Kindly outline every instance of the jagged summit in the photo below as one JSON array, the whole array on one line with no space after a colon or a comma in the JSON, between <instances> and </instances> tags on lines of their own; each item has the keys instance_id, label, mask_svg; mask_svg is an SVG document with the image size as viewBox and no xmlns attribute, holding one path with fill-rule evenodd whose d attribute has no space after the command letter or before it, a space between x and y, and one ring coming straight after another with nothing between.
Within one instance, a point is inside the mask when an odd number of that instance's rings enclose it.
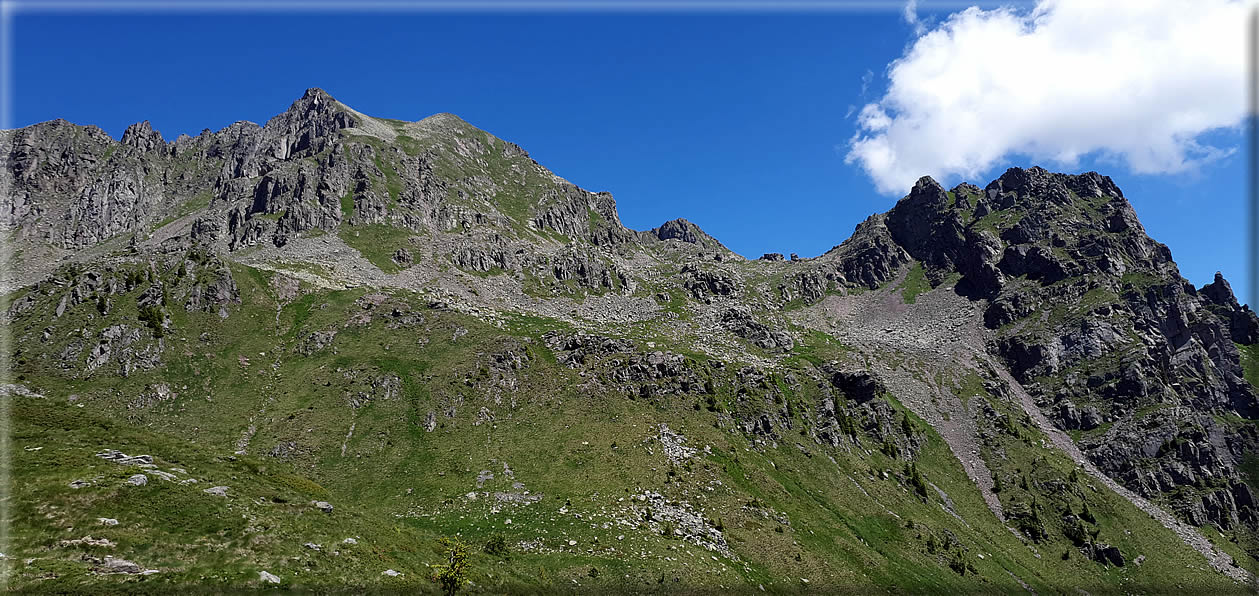
<instances>
[{"instance_id":1,"label":"jagged summit","mask_svg":"<svg viewBox=\"0 0 1259 596\"><path fill-rule=\"evenodd\" d=\"M656 228L651 229L648 234L660 240L678 240L686 243L695 244L708 249L714 249L729 252L727 248L716 239L702 230L699 226L683 218L678 218L667 222Z\"/></svg>"},{"instance_id":2,"label":"jagged summit","mask_svg":"<svg viewBox=\"0 0 1259 596\"><path fill-rule=\"evenodd\" d=\"M1207 302L1207 307L1228 323L1230 336L1235 342L1248 345L1259 342L1259 319L1248 305L1240 305L1229 283L1224 277L1222 273L1217 271L1212 282L1203 286L1197 293Z\"/></svg>"},{"instance_id":3,"label":"jagged summit","mask_svg":"<svg viewBox=\"0 0 1259 596\"><path fill-rule=\"evenodd\" d=\"M149 151L165 146L166 142L160 132L154 130L148 120L133 124L126 128L121 138L120 142L124 145L144 151Z\"/></svg>"},{"instance_id":4,"label":"jagged summit","mask_svg":"<svg viewBox=\"0 0 1259 596\"><path fill-rule=\"evenodd\" d=\"M317 87L309 87L304 93L300 100L310 100L317 103L325 101L336 101L331 95L321 88Z\"/></svg>"},{"instance_id":5,"label":"jagged summit","mask_svg":"<svg viewBox=\"0 0 1259 596\"><path fill-rule=\"evenodd\" d=\"M1094 171L1078 174L1052 173L1037 165L1027 169L1012 167L986 187L984 191L1015 192L1021 196L1038 195L1045 195L1052 200L1063 200L1062 188L1081 197L1108 197L1123 198L1123 193L1108 176L1104 176Z\"/></svg>"},{"instance_id":6,"label":"jagged summit","mask_svg":"<svg viewBox=\"0 0 1259 596\"><path fill-rule=\"evenodd\" d=\"M398 120L367 115L338 100L321 88L311 86L301 97L294 101L286 111L275 118L287 115L299 117L308 117L321 114L342 112L349 115L351 122L344 128L357 128L369 134L375 135L392 142L400 134L435 128L447 130L467 131L472 130L488 134L474 127L465 120L456 114L448 112L435 113L416 121Z\"/></svg>"},{"instance_id":7,"label":"jagged summit","mask_svg":"<svg viewBox=\"0 0 1259 596\"><path fill-rule=\"evenodd\" d=\"M949 192L930 177L924 177L887 213L886 226L891 238L913 257L939 272L959 271L976 296L993 296L1009 276L1027 276L1050 283L1090 271L1118 275L1135 268L1157 271L1173 266L1169 249L1147 237L1131 205L1110 178L1091 171L1080 175L1053 173L1039 167L1010 169L981 189L971 184L960 184Z\"/></svg>"},{"instance_id":8,"label":"jagged summit","mask_svg":"<svg viewBox=\"0 0 1259 596\"><path fill-rule=\"evenodd\" d=\"M302 96L293 102L290 106L281 116L285 114L301 114L327 112L350 111L349 107L337 100L320 88L313 87L306 90Z\"/></svg>"}]
</instances>

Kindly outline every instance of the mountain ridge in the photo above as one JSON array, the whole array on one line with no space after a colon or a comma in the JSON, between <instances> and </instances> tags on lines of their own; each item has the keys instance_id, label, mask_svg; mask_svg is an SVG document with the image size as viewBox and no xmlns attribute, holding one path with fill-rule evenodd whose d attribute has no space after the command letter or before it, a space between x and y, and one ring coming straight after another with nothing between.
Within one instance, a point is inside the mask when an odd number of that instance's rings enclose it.
<instances>
[{"instance_id":1,"label":"mountain ridge","mask_svg":"<svg viewBox=\"0 0 1259 596\"><path fill-rule=\"evenodd\" d=\"M220 135L243 127L272 128L295 122L301 128L314 113L314 131L286 131L287 135L305 135L311 138L327 137L343 129L355 129L355 123L370 123L372 131L358 130L378 135L381 140L395 141L400 133L395 129L380 123L393 123L405 125L420 125L427 122L466 127L488 134L474 127L455 114L447 112L436 113L417 121L409 122L368 116L339 101L319 87L311 87L287 109L260 126L248 121L238 121L213 133L207 128L202 134ZM1077 174L1052 174L1037 165L1027 169L1013 167L987 185L981 192L987 192L996 185L1007 183L1014 192L1028 185L1046 185L1045 176L1049 176L1061 187L1072 193L1096 191L1116 194L1122 199L1122 193L1109 177L1093 171ZM151 150L161 143L171 152L177 151L179 141L199 138L181 134L176 140L166 141L146 120L128 126L117 142L123 145L140 144ZM67 125L83 129L92 136L113 138L95 125L79 125L57 119L0 132L10 134L37 127ZM905 198L916 197L920 185L928 182L943 193L943 187L929 176L923 176ZM970 188L978 192L982 190L967 182L962 182L949 192ZM679 220L672 220L654 229L634 232L641 235L663 229ZM529 154L517 145L503 141L526 158ZM1134 214L1123 216L1139 226L1139 221ZM721 243L694 226L700 234ZM838 246L831 249L813 258L821 258ZM610 197L610 193L601 192L593 194ZM1061 179L1068 180L1067 187L1063 187ZM292 139L292 143L302 143L301 139ZM548 174L562 180L548 169ZM615 200L610 207L615 213ZM330 114L332 120L325 121Z\"/></svg>"},{"instance_id":2,"label":"mountain ridge","mask_svg":"<svg viewBox=\"0 0 1259 596\"><path fill-rule=\"evenodd\" d=\"M985 585L1061 590L1073 573L1112 591L1163 579L1228 590L1253 579L1258 446L1259 317L1236 299L1222 275L1199 290L1181 277L1168 248L1147 236L1132 206L1108 176L1012 168L982 188L963 182L949 191L927 176L887 212L869 216L841 244L817 257L744 259L683 218L640 232L621 224L612 195L581 190L540 165L521 148L442 113L414 123L366 117L314 87L263 126L246 122L169 142L144 122L131 126L117 142L98 129L52 122L3 133L9 156L1 214L17 259L4 281L5 328L13 330L21 431L31 441L51 441L43 410L77 425L75 413L196 440L198 465L217 474L243 473L227 455L307 479L367 520L410 518L407 532L489 536L459 515L495 521L503 510L525 525L512 543L533 562L579 582L596 577L547 557L570 547L545 536L550 517L619 508L595 494L630 493L651 507L614 515L652 564L709 590L704 573L740 568L741 585L796 591L796 565L835 587L853 582L945 591ZM121 448L89 432L55 451L68 467L43 466L38 450L19 454L31 466L26 514L47 502L87 516L64 486L84 474L80 450ZM59 558L65 529L22 527L23 548L89 586L100 564ZM305 499L250 471L256 504L225 500L286 532L299 532L261 498ZM250 571L223 584L258 586L258 565L317 556L269 543L269 554L247 548L232 563ZM674 530L717 563L703 573L673 565ZM580 565L611 566L616 537L597 529ZM1222 585L1188 570L1179 576L1142 558L1184 561L1204 555ZM106 476L81 495L99 509L128 494ZM201 571L180 557L138 549L180 579ZM544 497L493 480L498 468L544 489ZM135 517L153 543L174 540L171 528ZM365 581L357 562L315 582ZM510 586L549 586L543 577L520 571ZM651 586L655 570L630 565L623 573ZM172 442L140 433L131 440L171 451ZM397 509L404 493L433 518ZM418 565L417 554L394 551L393 564ZM466 435L491 445L483 462ZM605 436L618 438L602 452L586 449ZM177 498L159 484L145 498ZM582 428L607 433L573 443Z\"/></svg>"}]
</instances>

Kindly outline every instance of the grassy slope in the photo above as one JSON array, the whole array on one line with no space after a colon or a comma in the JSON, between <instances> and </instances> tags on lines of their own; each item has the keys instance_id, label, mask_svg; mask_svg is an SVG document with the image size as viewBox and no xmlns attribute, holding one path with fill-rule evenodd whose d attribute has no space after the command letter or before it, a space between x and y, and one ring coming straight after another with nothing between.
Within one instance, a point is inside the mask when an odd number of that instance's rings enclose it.
<instances>
[{"instance_id":1,"label":"grassy slope","mask_svg":"<svg viewBox=\"0 0 1259 596\"><path fill-rule=\"evenodd\" d=\"M240 267L235 274L244 301L227 320L174 307L163 367L120 377L107 368L86 376L58 369L55 355L74 328L107 326L87 302L54 319L48 299L14 325L22 379L49 397L18 402L14 445L44 448L17 452L18 486L24 487L16 515L14 556L36 560L18 569L17 587L59 589L99 582L155 586L202 581L251 586L264 568L291 585L393 587L392 581L429 589L426 565L442 561L437 536L459 536L476 545L500 533L514 550L508 561L477 553L471 579L482 589L515 591L554 588L676 591L679 587L722 586L781 593L872 585L917 592L1020 591L1015 575L1042 594L1077 585L1092 590L1179 585L1202 590L1229 586L1199 556L1111 493L1092 495L1103 539L1120 546L1130 558L1143 553L1151 564L1114 569L1075 556L1067 562L1057 556L1070 545L1058 532L1040 545L1027 546L992 516L943 441L919 420L928 441L917 465L925 477L948 494L961 520L946 511L934 490L921 500L903 477L904 462L885 457L867 437L860 448L829 449L787 428L777 446L758 446L693 397L639 399L587 386L577 372L558 365L540 337L558 323L521 318L504 331L453 312L429 309L392 297L424 319L394 330L380 312L366 325L345 325L359 312L362 290L308 293L290 302L278 301L265 272ZM688 503L722 528L738 561L665 537L634 513L632 497L646 488ZM205 482L187 487L152 479L146 487L125 487L119 466L90 456L103 448L154 454L165 467L182 467ZM56 541L90 534L119 543L107 552L164 571L144 578L94 577L76 548L56 547ZM987 458L995 470L1027 466L1039 457L1050 472L1065 475L1067 463L1021 442ZM675 469L650 440L660 422L687 436L687 446L711 449ZM348 397L370 390L371 380L398 377L399 393L353 409ZM307 357L293 350L313 330L338 330L332 345ZM506 379L489 369L493 353L526 354L526 365ZM821 396L806 383L792 400L801 429ZM179 396L143 407L126 406L163 381ZM119 297L109 319L136 325L133 295ZM492 493L527 491L543 498L532 504L495 503ZM330 517L304 505L312 498L327 499L338 507ZM203 494L200 489L219 483L233 487L228 500ZM249 455L231 459L237 443L252 425ZM334 556L328 547L352 535L360 544ZM260 456L291 440L296 445L288 458ZM97 486L75 490L66 485L71 479L100 477ZM31 339L52 323L56 339L47 345ZM422 428L428 412L437 412L440 425L431 433ZM120 526L98 527L95 517L118 517ZM400 580L380 575L385 567L405 572ZM478 489L476 477L484 469L495 474ZM735 406L724 388L718 410ZM62 405L70 394L78 395L82 408ZM324 545L318 554L302 546L306 541ZM789 366L810 367L807 358L794 358ZM952 560L963 561L962 574L949 567Z\"/></svg>"},{"instance_id":2,"label":"grassy slope","mask_svg":"<svg viewBox=\"0 0 1259 596\"><path fill-rule=\"evenodd\" d=\"M14 442L24 448L15 452L17 497L13 538L22 557L34 559L18 568L14 586L37 591L119 590L165 592L174 584L232 587L257 586L260 570L269 570L282 578L284 586L299 587L331 583L343 586L427 586L417 574L396 578L376 577L387 568L414 569L440 556L430 546L433 536L376 512L341 503L329 515L308 504L311 500L330 498L326 490L278 462L257 458L227 456L171 436L101 417L88 410L42 400L26 400L14 407ZM176 477L198 479L194 485L165 481L150 472L147 486L129 486L125 478L145 470L96 458L93 454L110 447L128 454L153 454L160 470L183 469ZM108 555L127 559L162 572L151 576L97 575L84 555L100 559ZM114 542L117 546L63 546L61 542L89 536ZM204 494L204 488L230 486L226 498ZM74 490L69 482L86 480L92 485ZM118 525L105 527L97 518L116 518ZM308 542L323 546L319 552L301 546ZM356 546L341 543L352 536L360 542Z\"/></svg>"}]
</instances>

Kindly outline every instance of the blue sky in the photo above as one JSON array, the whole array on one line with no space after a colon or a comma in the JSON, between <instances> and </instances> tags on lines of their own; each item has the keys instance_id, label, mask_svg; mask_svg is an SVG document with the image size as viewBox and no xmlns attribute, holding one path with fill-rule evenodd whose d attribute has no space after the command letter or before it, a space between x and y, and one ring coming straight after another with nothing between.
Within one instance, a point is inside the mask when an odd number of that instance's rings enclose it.
<instances>
[{"instance_id":1,"label":"blue sky","mask_svg":"<svg viewBox=\"0 0 1259 596\"><path fill-rule=\"evenodd\" d=\"M537 161L584 188L613 192L625 225L642 230L676 217L688 218L746 257L774 251L815 257L843 241L865 216L891 208L899 194L878 187L864 164L849 157L854 134L868 134L858 111L890 91L889 64L906 53L918 36L895 4L889 10L778 14L438 13L376 14L21 14L13 19L12 126L58 118L101 127L117 138L128 124L147 119L169 139L246 120L263 123L314 85L368 115L414 120L439 112L453 112L477 126L523 146ZM941 181L949 186L964 179L982 185L1010 166L1042 165L1063 172L1095 169L1113 177L1133 203L1152 237L1169 245L1185 276L1200 286L1222 269L1244 302L1250 283L1246 278L1245 136L1240 129L1225 129L1198 137L1200 143L1236 152L1176 174L1137 173L1122 157L1088 154L1066 167L1017 152L985 163L971 176L946 173ZM947 13L920 14L929 28L945 20Z\"/></svg>"}]
</instances>

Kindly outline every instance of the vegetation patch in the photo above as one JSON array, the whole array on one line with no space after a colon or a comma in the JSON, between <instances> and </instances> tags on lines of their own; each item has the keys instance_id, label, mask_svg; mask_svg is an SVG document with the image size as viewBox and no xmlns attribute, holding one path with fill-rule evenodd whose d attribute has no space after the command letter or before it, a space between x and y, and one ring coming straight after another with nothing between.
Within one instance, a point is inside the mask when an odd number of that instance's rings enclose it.
<instances>
[{"instance_id":1,"label":"vegetation patch","mask_svg":"<svg viewBox=\"0 0 1259 596\"><path fill-rule=\"evenodd\" d=\"M340 206L342 214L342 221L347 224L352 218L354 211L354 199L352 191L347 191L345 195L340 198Z\"/></svg>"},{"instance_id":2,"label":"vegetation patch","mask_svg":"<svg viewBox=\"0 0 1259 596\"><path fill-rule=\"evenodd\" d=\"M898 287L905 304L911 304L915 303L918 296L932 289L930 283L927 279L925 270L921 262L915 262L906 275L905 279Z\"/></svg>"},{"instance_id":3,"label":"vegetation patch","mask_svg":"<svg viewBox=\"0 0 1259 596\"><path fill-rule=\"evenodd\" d=\"M409 230L388 225L376 223L363 225L342 225L339 231L339 237L348 245L358 250L364 258L386 273L395 273L404 268L392 259L397 250L412 247L410 240L414 233Z\"/></svg>"},{"instance_id":4,"label":"vegetation patch","mask_svg":"<svg viewBox=\"0 0 1259 596\"><path fill-rule=\"evenodd\" d=\"M1236 344L1241 356L1241 362L1244 374L1244 378L1248 381L1259 391L1259 344L1247 345Z\"/></svg>"}]
</instances>

